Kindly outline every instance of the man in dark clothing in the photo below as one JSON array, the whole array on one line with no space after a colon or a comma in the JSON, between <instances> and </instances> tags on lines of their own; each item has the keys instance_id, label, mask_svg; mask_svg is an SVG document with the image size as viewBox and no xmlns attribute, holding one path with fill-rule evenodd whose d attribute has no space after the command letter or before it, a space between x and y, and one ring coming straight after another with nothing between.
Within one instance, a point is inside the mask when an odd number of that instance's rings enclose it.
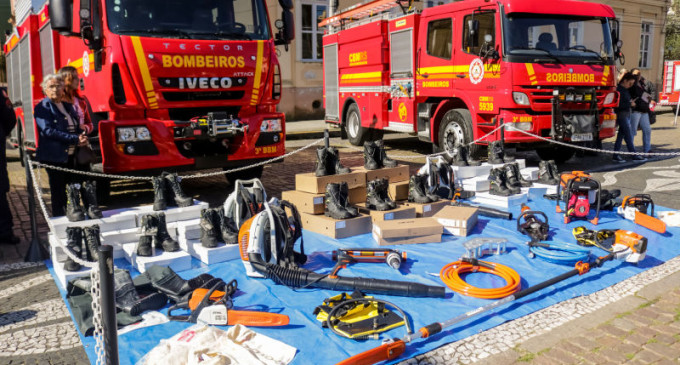
<instances>
[{"instance_id":1,"label":"man in dark clothing","mask_svg":"<svg viewBox=\"0 0 680 365\"><path fill-rule=\"evenodd\" d=\"M10 187L7 169L6 148L5 144L7 138L16 124L16 116L5 90L0 90L0 137L2 138L3 144L0 149L0 244L17 244L21 241L13 233L13 223L12 216L7 197Z\"/></svg>"},{"instance_id":2,"label":"man in dark clothing","mask_svg":"<svg viewBox=\"0 0 680 365\"><path fill-rule=\"evenodd\" d=\"M631 115L631 109L634 105L634 103L631 99L631 95L628 89L634 84L636 79L635 76L630 73L626 73L621 78L616 89L620 93L619 105L616 109L618 132L614 147L614 151L617 152L621 150L623 140L626 143L628 152L635 152L633 136L633 132L630 125ZM613 161L618 163L625 162L625 159L618 154L614 154ZM631 159L642 161L646 159L642 156L634 155Z\"/></svg>"}]
</instances>

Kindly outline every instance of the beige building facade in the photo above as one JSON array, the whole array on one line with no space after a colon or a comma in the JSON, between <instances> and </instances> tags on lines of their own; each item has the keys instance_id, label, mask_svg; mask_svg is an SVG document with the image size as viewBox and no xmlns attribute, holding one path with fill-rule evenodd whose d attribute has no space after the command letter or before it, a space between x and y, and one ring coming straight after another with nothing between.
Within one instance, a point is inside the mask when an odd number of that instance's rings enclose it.
<instances>
[{"instance_id":1,"label":"beige building facade","mask_svg":"<svg viewBox=\"0 0 680 365\"><path fill-rule=\"evenodd\" d=\"M296 26L296 37L286 53L283 46L278 46L283 82L283 92L279 110L285 113L288 120L322 119L324 115L323 100L323 71L321 45L323 30L317 27L318 22L327 16L328 0L295 0L294 7ZM663 75L664 29L671 0L646 0L642 1L620 0L598 1L607 4L613 8L620 23L625 63L622 67L629 69L639 67L644 77L660 85ZM281 9L277 0L267 0L272 21L280 17ZM354 0L340 0L338 9L343 9L362 2ZM420 8L434 5L442 2L425 0L415 4Z\"/></svg>"}]
</instances>

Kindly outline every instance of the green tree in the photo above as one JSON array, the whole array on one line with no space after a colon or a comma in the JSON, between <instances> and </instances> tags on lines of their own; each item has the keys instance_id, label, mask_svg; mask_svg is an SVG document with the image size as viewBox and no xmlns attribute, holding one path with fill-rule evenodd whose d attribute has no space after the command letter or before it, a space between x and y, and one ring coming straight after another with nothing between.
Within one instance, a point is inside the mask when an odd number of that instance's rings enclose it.
<instances>
[{"instance_id":1,"label":"green tree","mask_svg":"<svg viewBox=\"0 0 680 365\"><path fill-rule=\"evenodd\" d=\"M671 11L668 12L665 33L664 60L676 60L680 59L680 0L674 0L671 6Z\"/></svg>"}]
</instances>

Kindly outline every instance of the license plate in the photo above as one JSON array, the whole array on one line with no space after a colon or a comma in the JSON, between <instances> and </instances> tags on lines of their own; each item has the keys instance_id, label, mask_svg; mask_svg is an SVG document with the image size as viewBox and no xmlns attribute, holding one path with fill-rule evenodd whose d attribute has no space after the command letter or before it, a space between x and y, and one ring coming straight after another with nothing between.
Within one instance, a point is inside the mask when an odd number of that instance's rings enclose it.
<instances>
[{"instance_id":1,"label":"license plate","mask_svg":"<svg viewBox=\"0 0 680 365\"><path fill-rule=\"evenodd\" d=\"M572 142L576 142L591 141L593 140L593 138L592 134L588 133L583 133L579 134L572 134L571 139Z\"/></svg>"}]
</instances>

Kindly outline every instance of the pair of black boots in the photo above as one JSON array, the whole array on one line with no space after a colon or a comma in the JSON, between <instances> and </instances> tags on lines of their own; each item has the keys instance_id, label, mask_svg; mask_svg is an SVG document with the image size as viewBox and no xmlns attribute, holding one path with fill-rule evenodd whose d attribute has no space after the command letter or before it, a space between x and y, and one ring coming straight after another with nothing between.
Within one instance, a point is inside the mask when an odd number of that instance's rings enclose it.
<instances>
[{"instance_id":1,"label":"pair of black boots","mask_svg":"<svg viewBox=\"0 0 680 365\"><path fill-rule=\"evenodd\" d=\"M472 158L469 154L469 150L468 146L461 145L457 145L454 149L454 153L452 157L445 154L446 159L451 165L460 167L469 166L481 166L481 161L476 160Z\"/></svg>"},{"instance_id":2,"label":"pair of black boots","mask_svg":"<svg viewBox=\"0 0 680 365\"><path fill-rule=\"evenodd\" d=\"M359 213L357 208L351 206L349 202L349 190L346 182L339 183L329 183L326 187L324 203L324 215L336 219L347 219L357 217Z\"/></svg>"},{"instance_id":3,"label":"pair of black boots","mask_svg":"<svg viewBox=\"0 0 680 365\"><path fill-rule=\"evenodd\" d=\"M417 203L424 204L435 202L441 198L439 196L429 191L428 186L428 175L412 175L409 181L409 186L408 201Z\"/></svg>"},{"instance_id":4,"label":"pair of black boots","mask_svg":"<svg viewBox=\"0 0 680 365\"><path fill-rule=\"evenodd\" d=\"M316 150L317 161L315 167L315 173L316 177L339 174L345 174L350 172L349 168L345 167L340 163L338 150L334 147L321 147Z\"/></svg>"},{"instance_id":5,"label":"pair of black boots","mask_svg":"<svg viewBox=\"0 0 680 365\"><path fill-rule=\"evenodd\" d=\"M503 145L500 141L492 141L488 146L487 155L489 164L500 164L514 162L515 158L505 153Z\"/></svg>"},{"instance_id":6,"label":"pair of black boots","mask_svg":"<svg viewBox=\"0 0 680 365\"><path fill-rule=\"evenodd\" d=\"M66 211L67 219L71 222L81 221L87 219L87 218L92 219L102 218L102 213L97 203L96 184L92 181L85 181L82 185L75 183L67 184L66 189L67 202ZM82 201L83 205L81 205L81 197Z\"/></svg>"},{"instance_id":7,"label":"pair of black boots","mask_svg":"<svg viewBox=\"0 0 680 365\"><path fill-rule=\"evenodd\" d=\"M538 181L539 183L551 185L555 185L559 183L560 177L557 167L554 160L550 160L546 161L539 161Z\"/></svg>"},{"instance_id":8,"label":"pair of black boots","mask_svg":"<svg viewBox=\"0 0 680 365\"><path fill-rule=\"evenodd\" d=\"M66 245L66 249L79 259L87 261L98 261L98 249L101 244L100 237L100 229L98 225L94 225L89 227L66 227L66 234L67 238ZM69 257L64 264L64 270L73 272L81 270L81 265Z\"/></svg>"},{"instance_id":9,"label":"pair of black boots","mask_svg":"<svg viewBox=\"0 0 680 365\"><path fill-rule=\"evenodd\" d=\"M114 290L115 304L118 309L127 313L133 316L137 316L148 310L159 310L167 304L168 298L166 294L158 292L153 292L142 297L135 286L130 274L127 270L114 270Z\"/></svg>"},{"instance_id":10,"label":"pair of black boots","mask_svg":"<svg viewBox=\"0 0 680 365\"><path fill-rule=\"evenodd\" d=\"M153 250L152 246L158 249L161 249L166 252L174 252L180 249L177 241L170 236L167 227L165 214L161 212L157 214L147 214L142 217L140 226L141 232L136 251L137 256L149 257L153 255Z\"/></svg>"},{"instance_id":11,"label":"pair of black boots","mask_svg":"<svg viewBox=\"0 0 680 365\"><path fill-rule=\"evenodd\" d=\"M193 198L185 195L181 187L179 177L175 174L164 172L159 176L153 176L152 181L154 192L154 196L153 211L159 211L164 210L174 202L179 207L187 207L193 205Z\"/></svg>"},{"instance_id":12,"label":"pair of black boots","mask_svg":"<svg viewBox=\"0 0 680 365\"><path fill-rule=\"evenodd\" d=\"M373 210L383 211L395 209L397 205L389 196L388 190L389 188L389 183L387 179L383 178L379 178L368 182L367 187L366 208Z\"/></svg>"},{"instance_id":13,"label":"pair of black boots","mask_svg":"<svg viewBox=\"0 0 680 365\"><path fill-rule=\"evenodd\" d=\"M394 160L389 158L386 154L383 140L376 141L368 141L364 142L364 167L368 170L373 170L381 168L392 168L397 166L397 162Z\"/></svg>"},{"instance_id":14,"label":"pair of black boots","mask_svg":"<svg viewBox=\"0 0 680 365\"><path fill-rule=\"evenodd\" d=\"M200 240L203 247L210 248L218 247L218 242L222 242L228 245L238 244L238 229L234 220L224 214L224 207L219 207L215 208L202 209L199 227L200 225Z\"/></svg>"},{"instance_id":15,"label":"pair of black boots","mask_svg":"<svg viewBox=\"0 0 680 365\"><path fill-rule=\"evenodd\" d=\"M524 179L520 171L519 165L516 161L515 163L506 164L502 167L492 169L488 178L490 182L490 195L507 196L520 193L522 187L530 187L532 183Z\"/></svg>"},{"instance_id":16,"label":"pair of black boots","mask_svg":"<svg viewBox=\"0 0 680 365\"><path fill-rule=\"evenodd\" d=\"M218 279L207 273L200 274L193 278L187 280L182 278L169 267L165 267L156 265L152 265L142 274L138 276L133 280L135 287L142 291L161 293L172 302L177 303L188 301L194 290L199 288L212 287L211 283L216 283Z\"/></svg>"}]
</instances>

